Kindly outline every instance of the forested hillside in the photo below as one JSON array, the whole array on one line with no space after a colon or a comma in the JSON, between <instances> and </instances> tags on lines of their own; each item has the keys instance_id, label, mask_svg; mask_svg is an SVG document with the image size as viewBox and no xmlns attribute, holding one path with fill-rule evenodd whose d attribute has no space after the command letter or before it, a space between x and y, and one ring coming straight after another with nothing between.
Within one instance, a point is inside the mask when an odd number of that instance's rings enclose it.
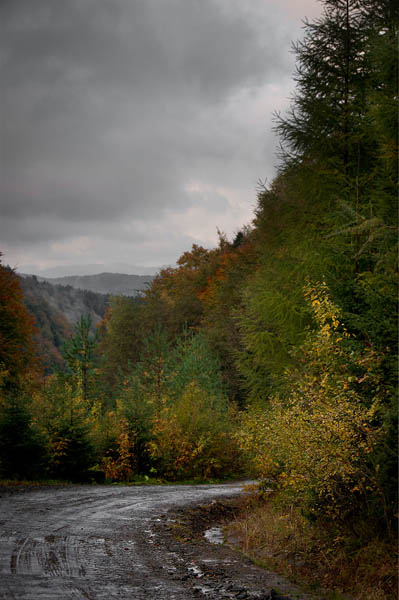
<instances>
[{"instance_id":1,"label":"forested hillside","mask_svg":"<svg viewBox=\"0 0 399 600\"><path fill-rule=\"evenodd\" d=\"M35 334L36 344L46 372L50 372L56 367L65 367L65 362L62 356L62 351L64 344L73 334L75 324L84 316L90 315L92 326L92 332L96 331L96 327L105 315L109 300L109 296L86 290L75 289L71 286L53 285L47 281L41 281L35 276L20 277L20 283L24 297L24 302L29 312L35 319L36 332Z\"/></svg>"},{"instance_id":2,"label":"forested hillside","mask_svg":"<svg viewBox=\"0 0 399 600\"><path fill-rule=\"evenodd\" d=\"M113 298L95 340L85 319L80 319L66 354L68 372L39 380L29 370L30 349L22 365L12 348L23 348L31 332L28 325L15 332L11 320L1 321L1 336L11 348L2 356L1 470L4 477L28 477L35 473L74 480L128 481L143 475L171 480L254 475L279 494L279 501L328 534L331 561L338 550L369 557L355 568L365 571L376 541L391 545L397 530L397 156L397 55L398 7L391 0L325 0L321 19L305 25L305 38L295 46L297 60L296 91L289 114L275 116L281 143L279 170L274 181L259 188L254 220L231 240L221 234L217 248L194 246L180 257L175 268L162 269L142 298ZM26 431L20 457L27 455L27 443L40 449L27 460L19 460L10 442L11 432ZM394 573L379 570L377 598L392 597ZM20 306L17 288L13 297L3 288L0 296L4 307Z\"/></svg>"}]
</instances>

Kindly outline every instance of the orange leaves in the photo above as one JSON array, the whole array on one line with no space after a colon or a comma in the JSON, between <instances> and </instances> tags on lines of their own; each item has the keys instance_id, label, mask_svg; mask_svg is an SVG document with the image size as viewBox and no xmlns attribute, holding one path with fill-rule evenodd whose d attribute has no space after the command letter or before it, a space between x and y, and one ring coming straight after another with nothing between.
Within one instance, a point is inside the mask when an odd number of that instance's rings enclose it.
<instances>
[{"instance_id":1,"label":"orange leaves","mask_svg":"<svg viewBox=\"0 0 399 600\"><path fill-rule=\"evenodd\" d=\"M120 481L128 481L133 473L134 453L134 442L125 427L118 437L114 452L109 451L107 455L102 458L102 466L107 480Z\"/></svg>"},{"instance_id":2,"label":"orange leaves","mask_svg":"<svg viewBox=\"0 0 399 600\"><path fill-rule=\"evenodd\" d=\"M0 264L0 364L3 374L3 385L9 383L21 385L24 379L37 376L39 372L39 365L33 340L34 328L34 320L29 314L24 304L22 291L18 279L13 270Z\"/></svg>"},{"instance_id":3,"label":"orange leaves","mask_svg":"<svg viewBox=\"0 0 399 600\"><path fill-rule=\"evenodd\" d=\"M193 243L191 251L184 252L182 256L176 261L179 266L186 267L190 269L197 269L201 267L205 262L209 261L211 251L204 248Z\"/></svg>"}]
</instances>

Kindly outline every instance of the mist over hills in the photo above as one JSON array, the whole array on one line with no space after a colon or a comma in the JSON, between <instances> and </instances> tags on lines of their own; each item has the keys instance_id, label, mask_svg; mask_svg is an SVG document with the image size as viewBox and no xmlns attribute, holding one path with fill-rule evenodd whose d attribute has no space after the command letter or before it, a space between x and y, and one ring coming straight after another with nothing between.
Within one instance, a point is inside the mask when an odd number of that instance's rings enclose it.
<instances>
[{"instance_id":1,"label":"mist over hills","mask_svg":"<svg viewBox=\"0 0 399 600\"><path fill-rule=\"evenodd\" d=\"M90 315L94 327L104 318L109 301L109 295L103 294L89 290L77 289L70 285L55 285L46 280L41 280L35 276L26 276L20 278L21 284L25 299L25 304L30 304L33 309L39 304L43 305L47 304L54 313L61 314L68 324L73 327L80 317Z\"/></svg>"},{"instance_id":2,"label":"mist over hills","mask_svg":"<svg viewBox=\"0 0 399 600\"><path fill-rule=\"evenodd\" d=\"M103 273L88 275L78 275L50 278L33 275L20 274L19 277L26 307L36 321L36 343L46 371L50 372L57 366L62 368L64 364L62 353L64 343L74 332L74 327L81 317L90 315L91 319L93 332L104 317L108 306L110 296L130 296L135 297L148 288L155 276L111 273Z\"/></svg>"},{"instance_id":3,"label":"mist over hills","mask_svg":"<svg viewBox=\"0 0 399 600\"><path fill-rule=\"evenodd\" d=\"M19 274L23 273L49 279L58 278L68 276L74 276L97 275L103 273L113 273L133 275L146 275L154 276L162 268L169 265L157 266L143 266L133 265L122 262L114 262L109 264L97 263L87 263L63 265L39 269L37 265L27 264L22 264L16 267Z\"/></svg>"},{"instance_id":4,"label":"mist over hills","mask_svg":"<svg viewBox=\"0 0 399 600\"><path fill-rule=\"evenodd\" d=\"M141 275L125 274L104 272L99 274L87 275L77 275L52 278L36 277L40 281L45 281L53 285L71 286L76 289L87 290L97 293L103 294L135 296L148 288L155 276L147 275Z\"/></svg>"}]
</instances>

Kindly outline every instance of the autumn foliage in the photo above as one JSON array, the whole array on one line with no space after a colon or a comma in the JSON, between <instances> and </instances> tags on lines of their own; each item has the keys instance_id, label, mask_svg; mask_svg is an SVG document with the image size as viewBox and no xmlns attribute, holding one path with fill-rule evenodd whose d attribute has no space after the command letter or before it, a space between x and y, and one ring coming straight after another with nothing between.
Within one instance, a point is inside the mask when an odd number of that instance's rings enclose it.
<instances>
[{"instance_id":1,"label":"autumn foliage","mask_svg":"<svg viewBox=\"0 0 399 600\"><path fill-rule=\"evenodd\" d=\"M372 510L368 503L372 495L376 498L381 514L386 517L386 501L379 479L379 466L371 457L381 435L379 412L386 401L386 390L382 387L381 358L372 348L361 349L340 320L339 309L332 303L325 284L309 285L305 289L305 296L311 306L317 328L308 334L306 341L296 352L300 355L300 368L286 370L284 391L272 397L266 409L250 411L244 420L239 437L244 448L251 454L258 476L283 489L304 506L309 515L332 521L347 528L358 516L359 507ZM364 387L371 399L367 402L362 392Z\"/></svg>"},{"instance_id":2,"label":"autumn foliage","mask_svg":"<svg viewBox=\"0 0 399 600\"><path fill-rule=\"evenodd\" d=\"M34 331L34 320L27 310L24 304L22 291L17 277L12 269L0 264L0 370L1 384L3 388L20 385L24 380L36 376L39 368L33 339Z\"/></svg>"}]
</instances>

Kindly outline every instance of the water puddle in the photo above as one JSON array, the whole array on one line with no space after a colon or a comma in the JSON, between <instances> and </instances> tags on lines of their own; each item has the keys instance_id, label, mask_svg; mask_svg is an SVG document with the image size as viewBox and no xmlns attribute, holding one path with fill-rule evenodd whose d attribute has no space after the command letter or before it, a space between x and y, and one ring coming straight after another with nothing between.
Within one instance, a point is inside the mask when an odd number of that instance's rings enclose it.
<instances>
[{"instance_id":1,"label":"water puddle","mask_svg":"<svg viewBox=\"0 0 399 600\"><path fill-rule=\"evenodd\" d=\"M147 535L148 539L147 540L149 544L154 544L154 541L155 535L152 531L151 529L145 529L144 532L148 534Z\"/></svg>"},{"instance_id":2,"label":"water puddle","mask_svg":"<svg viewBox=\"0 0 399 600\"><path fill-rule=\"evenodd\" d=\"M215 527L205 531L204 536L210 543L217 544L223 544L224 542L224 536L221 528L219 527Z\"/></svg>"},{"instance_id":3,"label":"water puddle","mask_svg":"<svg viewBox=\"0 0 399 600\"><path fill-rule=\"evenodd\" d=\"M194 576L198 578L201 578L205 575L204 574L199 567L193 564L192 566L188 567L188 571L190 571Z\"/></svg>"},{"instance_id":4,"label":"water puddle","mask_svg":"<svg viewBox=\"0 0 399 600\"><path fill-rule=\"evenodd\" d=\"M202 558L202 562L205 564L214 565L222 565L220 564L227 565L231 565L239 562L238 560L228 559L222 559L224 560L218 559L208 559Z\"/></svg>"}]
</instances>

